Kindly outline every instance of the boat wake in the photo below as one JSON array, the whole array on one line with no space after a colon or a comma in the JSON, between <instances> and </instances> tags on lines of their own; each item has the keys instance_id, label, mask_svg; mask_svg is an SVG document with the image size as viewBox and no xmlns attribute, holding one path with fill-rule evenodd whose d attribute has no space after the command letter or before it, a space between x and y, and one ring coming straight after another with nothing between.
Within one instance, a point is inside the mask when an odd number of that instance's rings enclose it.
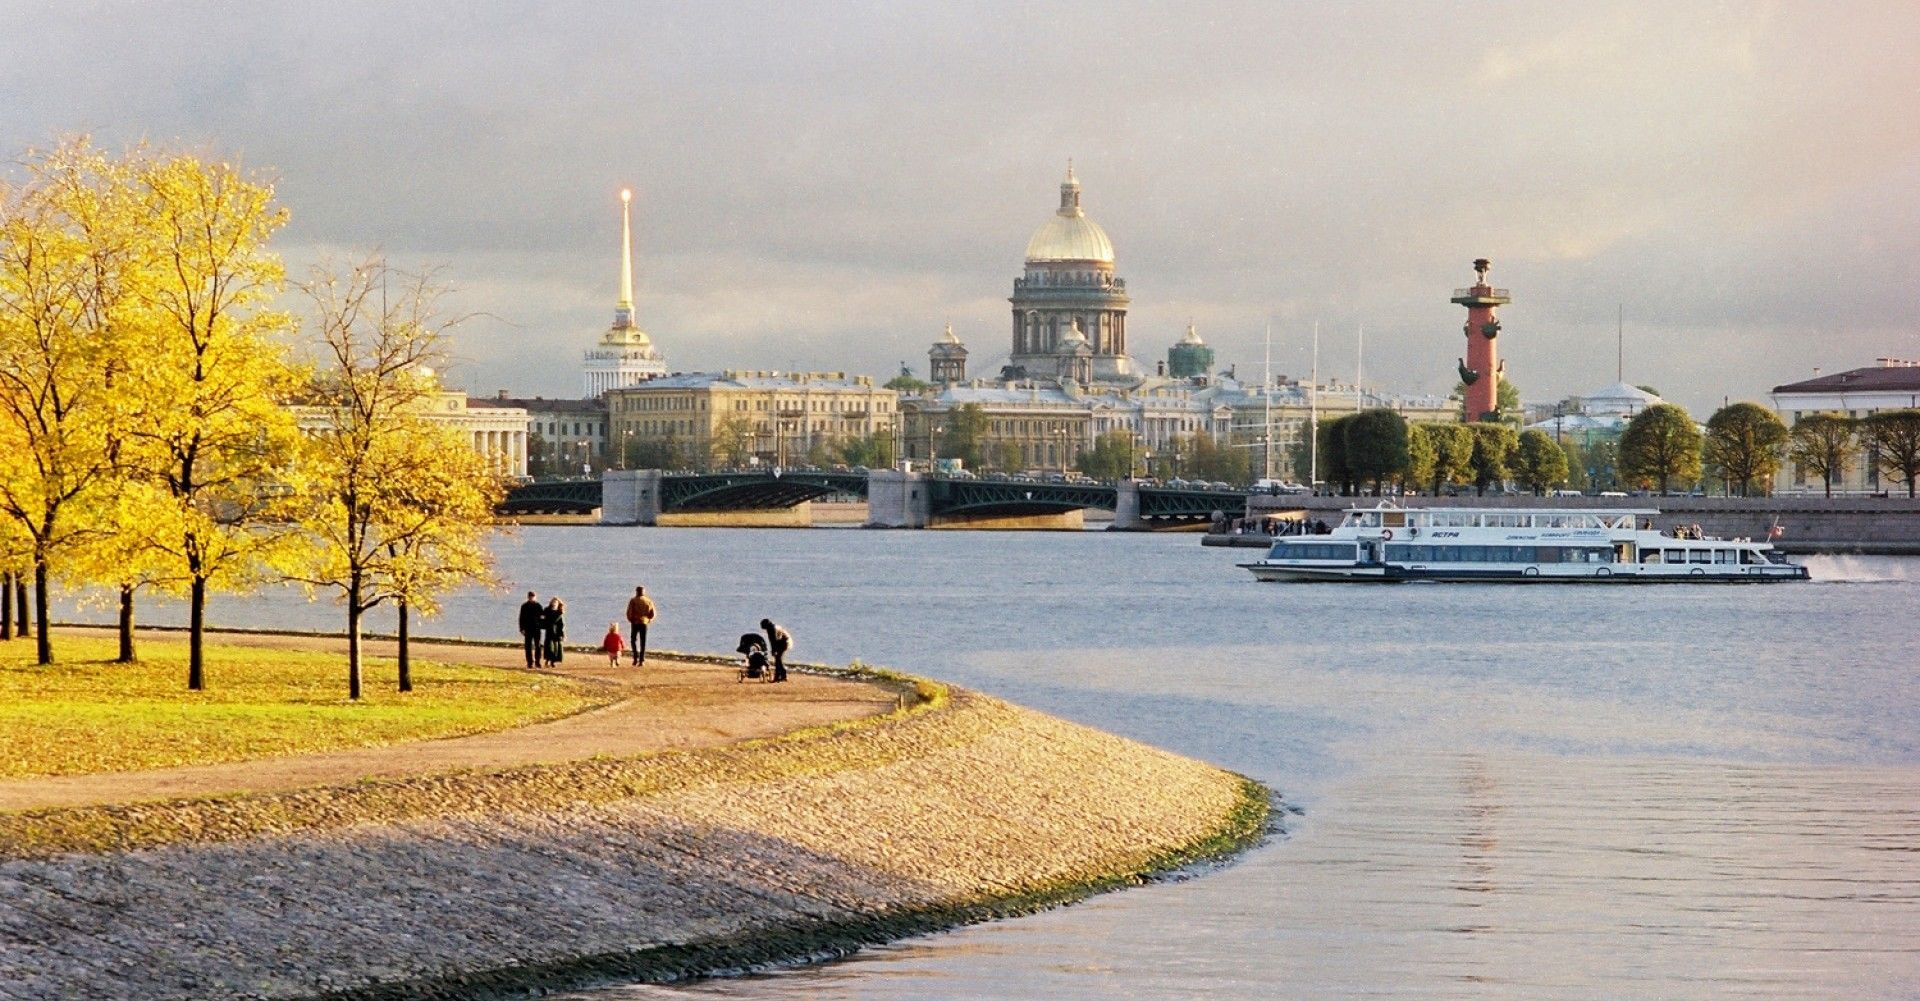
<instances>
[{"instance_id":1,"label":"boat wake","mask_svg":"<svg viewBox=\"0 0 1920 1001\"><path fill-rule=\"evenodd\" d=\"M1832 584L1920 584L1920 560L1910 558L1830 555L1812 555L1803 558L1802 562L1808 567L1814 582Z\"/></svg>"}]
</instances>

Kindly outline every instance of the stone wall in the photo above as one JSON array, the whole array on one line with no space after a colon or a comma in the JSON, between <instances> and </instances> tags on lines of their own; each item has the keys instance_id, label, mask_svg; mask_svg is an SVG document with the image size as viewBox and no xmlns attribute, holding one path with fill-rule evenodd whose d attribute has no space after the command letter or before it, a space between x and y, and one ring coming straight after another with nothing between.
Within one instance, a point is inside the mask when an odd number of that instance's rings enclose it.
<instances>
[{"instance_id":1,"label":"stone wall","mask_svg":"<svg viewBox=\"0 0 1920 1001\"><path fill-rule=\"evenodd\" d=\"M1188 759L967 692L869 723L704 751L352 786L248 798L0 815L0 999L488 997L608 979L660 980L845 952L868 943L1061 902L1256 841L1266 826L1267 794L1253 782Z\"/></svg>"}]
</instances>

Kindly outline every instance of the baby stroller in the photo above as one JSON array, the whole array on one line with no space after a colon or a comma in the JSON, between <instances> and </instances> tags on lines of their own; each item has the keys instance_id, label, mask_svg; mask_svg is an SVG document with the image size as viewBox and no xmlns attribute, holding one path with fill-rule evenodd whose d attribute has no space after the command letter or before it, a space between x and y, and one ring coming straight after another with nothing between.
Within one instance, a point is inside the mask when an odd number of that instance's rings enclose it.
<instances>
[{"instance_id":1,"label":"baby stroller","mask_svg":"<svg viewBox=\"0 0 1920 1001\"><path fill-rule=\"evenodd\" d=\"M736 651L745 657L744 663L739 667L737 680L740 684L749 679L762 681L770 680L769 661L767 656L765 639L759 633L749 633L741 635Z\"/></svg>"}]
</instances>

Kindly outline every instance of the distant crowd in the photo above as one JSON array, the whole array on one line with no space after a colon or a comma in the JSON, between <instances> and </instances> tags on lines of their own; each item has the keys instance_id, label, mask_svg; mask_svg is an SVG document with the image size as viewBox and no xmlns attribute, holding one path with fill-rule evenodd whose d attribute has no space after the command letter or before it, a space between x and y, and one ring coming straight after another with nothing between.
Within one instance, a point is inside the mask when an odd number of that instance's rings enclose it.
<instances>
[{"instance_id":1,"label":"distant crowd","mask_svg":"<svg viewBox=\"0 0 1920 1001\"><path fill-rule=\"evenodd\" d=\"M1215 524L1214 529L1217 534L1283 536L1328 534L1330 527L1322 520L1310 521L1303 516L1290 517L1266 516L1223 519Z\"/></svg>"},{"instance_id":2,"label":"distant crowd","mask_svg":"<svg viewBox=\"0 0 1920 1001\"><path fill-rule=\"evenodd\" d=\"M565 658L566 603L556 595L543 605L535 592L529 591L518 612L518 627L523 639L527 667L534 670L559 666ZM759 621L760 632L742 634L735 651L743 656L739 679L784 682L789 678L784 658L792 646L792 633L767 618ZM624 610L628 631L623 638L618 621L610 623L598 649L607 657L610 668L619 666L623 653L630 656L632 667L639 668L645 664L649 628L659 612L654 600L647 595L645 585L638 585Z\"/></svg>"}]
</instances>

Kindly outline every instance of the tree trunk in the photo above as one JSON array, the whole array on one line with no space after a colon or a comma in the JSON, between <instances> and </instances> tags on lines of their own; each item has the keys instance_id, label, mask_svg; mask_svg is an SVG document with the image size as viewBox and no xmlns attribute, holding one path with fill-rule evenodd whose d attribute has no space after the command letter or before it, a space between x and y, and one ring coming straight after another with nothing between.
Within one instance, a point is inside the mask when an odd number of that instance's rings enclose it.
<instances>
[{"instance_id":1,"label":"tree trunk","mask_svg":"<svg viewBox=\"0 0 1920 1001\"><path fill-rule=\"evenodd\" d=\"M350 588L347 604L348 620L348 633L349 681L350 699L356 701L361 698L361 618L363 611L360 606L358 588Z\"/></svg>"},{"instance_id":2,"label":"tree trunk","mask_svg":"<svg viewBox=\"0 0 1920 1001\"><path fill-rule=\"evenodd\" d=\"M409 640L409 606L405 600L399 600L397 604L397 655L399 692L412 692L410 673Z\"/></svg>"},{"instance_id":3,"label":"tree trunk","mask_svg":"<svg viewBox=\"0 0 1920 1001\"><path fill-rule=\"evenodd\" d=\"M11 640L14 636L14 612L12 596L14 573L8 572L0 575L0 640Z\"/></svg>"},{"instance_id":4,"label":"tree trunk","mask_svg":"<svg viewBox=\"0 0 1920 1001\"><path fill-rule=\"evenodd\" d=\"M119 650L117 662L126 664L135 662L134 629L135 625L134 602L134 587L130 584L121 584L119 591Z\"/></svg>"},{"instance_id":5,"label":"tree trunk","mask_svg":"<svg viewBox=\"0 0 1920 1001\"><path fill-rule=\"evenodd\" d=\"M14 577L11 593L15 603L16 635L22 638L27 636L30 626L27 575L17 573ZM0 600L6 600L7 594L0 594Z\"/></svg>"},{"instance_id":6,"label":"tree trunk","mask_svg":"<svg viewBox=\"0 0 1920 1001\"><path fill-rule=\"evenodd\" d=\"M34 595L34 618L37 664L46 665L54 662L48 621L49 587L48 570L44 558L37 558L34 569L35 580Z\"/></svg>"},{"instance_id":7,"label":"tree trunk","mask_svg":"<svg viewBox=\"0 0 1920 1001\"><path fill-rule=\"evenodd\" d=\"M1826 498L1831 499L1832 495L1833 478L1830 472L1824 477L1825 493Z\"/></svg>"},{"instance_id":8,"label":"tree trunk","mask_svg":"<svg viewBox=\"0 0 1920 1001\"><path fill-rule=\"evenodd\" d=\"M189 668L188 689L194 691L204 690L204 619L207 594L207 580L196 575L191 582L190 595Z\"/></svg>"}]
</instances>

